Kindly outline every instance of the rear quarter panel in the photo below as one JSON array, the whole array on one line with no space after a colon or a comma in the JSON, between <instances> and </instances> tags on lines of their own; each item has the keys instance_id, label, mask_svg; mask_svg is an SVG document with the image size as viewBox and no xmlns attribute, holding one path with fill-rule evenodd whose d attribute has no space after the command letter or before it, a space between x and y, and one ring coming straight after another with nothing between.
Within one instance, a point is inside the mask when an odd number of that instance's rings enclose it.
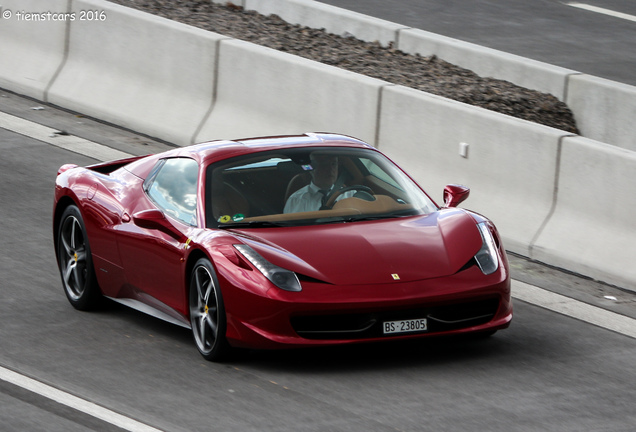
<instances>
[{"instance_id":1,"label":"rear quarter panel","mask_svg":"<svg viewBox=\"0 0 636 432\"><path fill-rule=\"evenodd\" d=\"M85 225L99 285L105 295L111 295L118 290L123 282L123 272L114 228L121 223L124 212L121 203L121 197L130 193L139 179L123 170L119 170L110 175L100 173L84 168L75 168L59 175L56 180L55 199L55 210L56 220L55 233L57 233L58 218L67 206L72 203L80 209Z\"/></svg>"}]
</instances>

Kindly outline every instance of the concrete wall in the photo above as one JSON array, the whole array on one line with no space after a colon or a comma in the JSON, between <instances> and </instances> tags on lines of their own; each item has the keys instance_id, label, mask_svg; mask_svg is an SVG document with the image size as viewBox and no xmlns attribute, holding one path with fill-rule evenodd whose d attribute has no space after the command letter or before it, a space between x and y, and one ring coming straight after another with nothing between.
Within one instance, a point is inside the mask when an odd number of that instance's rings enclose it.
<instances>
[{"instance_id":1,"label":"concrete wall","mask_svg":"<svg viewBox=\"0 0 636 432\"><path fill-rule=\"evenodd\" d=\"M579 75L569 78L568 94L566 102L576 115L576 119L582 135L595 140L616 145L636 152L636 87L588 75Z\"/></svg>"},{"instance_id":2,"label":"concrete wall","mask_svg":"<svg viewBox=\"0 0 636 432\"><path fill-rule=\"evenodd\" d=\"M72 10L104 10L107 17L104 21L75 21L71 23L69 36L68 57L64 67L48 92L48 101L61 106L156 137L182 145L190 144L194 134L207 115L213 99L217 45L225 37L111 3L94 0L74 0Z\"/></svg>"},{"instance_id":3,"label":"concrete wall","mask_svg":"<svg viewBox=\"0 0 636 432\"><path fill-rule=\"evenodd\" d=\"M39 99L44 101L46 89L63 63L65 55L65 43L69 22L56 15L54 19L43 20L39 17L20 15L24 11L46 11L63 14L70 11L69 0L51 0L45 3L41 0L2 0L0 8L5 15L0 20L0 87L11 89L15 92Z\"/></svg>"},{"instance_id":4,"label":"concrete wall","mask_svg":"<svg viewBox=\"0 0 636 432\"><path fill-rule=\"evenodd\" d=\"M218 75L217 95L213 110L195 141L265 135L303 133L309 131L337 131L358 137L370 143L374 143L379 101L379 90L385 83L379 80L324 65L299 57L238 40L229 40L221 42Z\"/></svg>"},{"instance_id":5,"label":"concrete wall","mask_svg":"<svg viewBox=\"0 0 636 432\"><path fill-rule=\"evenodd\" d=\"M560 160L558 186L554 213L534 245L531 255L536 259L611 283L636 290L636 267L633 262L636 256L636 153L580 137L573 137L564 139Z\"/></svg>"}]
</instances>

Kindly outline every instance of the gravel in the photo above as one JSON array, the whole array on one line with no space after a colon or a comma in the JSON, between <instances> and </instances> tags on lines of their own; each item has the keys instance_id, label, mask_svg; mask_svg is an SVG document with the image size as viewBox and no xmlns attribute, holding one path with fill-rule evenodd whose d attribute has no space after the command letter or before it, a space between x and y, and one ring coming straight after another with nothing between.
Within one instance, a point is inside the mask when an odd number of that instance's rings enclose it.
<instances>
[{"instance_id":1,"label":"gravel","mask_svg":"<svg viewBox=\"0 0 636 432\"><path fill-rule=\"evenodd\" d=\"M265 16L230 4L224 5L213 3L209 0L108 0L116 3L214 32L286 52L400 85L409 87L487 109L577 134L579 133L573 116L567 105L552 95L524 88L503 80L481 77L469 70L453 65L434 56L428 57L407 54L392 47L328 33L322 29L316 29L290 24L275 15Z\"/></svg>"}]
</instances>

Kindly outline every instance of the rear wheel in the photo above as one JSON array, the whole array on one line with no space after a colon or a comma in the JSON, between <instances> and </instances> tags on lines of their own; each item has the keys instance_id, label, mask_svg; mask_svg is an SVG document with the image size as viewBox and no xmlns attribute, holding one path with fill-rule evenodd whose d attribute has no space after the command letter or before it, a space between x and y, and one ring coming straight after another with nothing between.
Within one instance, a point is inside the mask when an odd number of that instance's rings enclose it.
<instances>
[{"instance_id":1,"label":"rear wheel","mask_svg":"<svg viewBox=\"0 0 636 432\"><path fill-rule=\"evenodd\" d=\"M72 205L63 212L57 232L57 240L58 264L66 296L73 307L79 310L89 310L95 308L103 298L97 282L93 265L91 252L82 215L77 207Z\"/></svg>"},{"instance_id":2,"label":"rear wheel","mask_svg":"<svg viewBox=\"0 0 636 432\"><path fill-rule=\"evenodd\" d=\"M190 317L193 335L197 348L202 356L207 360L214 361L220 361L226 358L230 351L230 347L225 337L226 329L226 319L222 295L211 263L207 258L202 258L197 261L191 274L190 282L189 301Z\"/></svg>"}]
</instances>

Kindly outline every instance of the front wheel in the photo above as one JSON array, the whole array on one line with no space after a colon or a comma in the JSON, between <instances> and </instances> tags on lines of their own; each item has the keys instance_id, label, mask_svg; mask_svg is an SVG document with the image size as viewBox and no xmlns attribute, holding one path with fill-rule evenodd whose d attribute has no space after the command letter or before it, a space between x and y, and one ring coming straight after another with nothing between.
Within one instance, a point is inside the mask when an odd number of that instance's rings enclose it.
<instances>
[{"instance_id":1,"label":"front wheel","mask_svg":"<svg viewBox=\"0 0 636 432\"><path fill-rule=\"evenodd\" d=\"M57 230L57 248L58 264L65 292L68 299L72 306L79 310L85 311L96 308L103 298L95 274L90 247L83 219L80 210L73 205L65 209L62 215L60 224Z\"/></svg>"},{"instance_id":2,"label":"front wheel","mask_svg":"<svg viewBox=\"0 0 636 432\"><path fill-rule=\"evenodd\" d=\"M201 258L196 263L192 271L190 281L189 302L190 318L193 336L198 350L206 360L219 361L226 359L230 351L230 347L225 337L226 329L226 319L222 295L211 262L205 258Z\"/></svg>"}]
</instances>

